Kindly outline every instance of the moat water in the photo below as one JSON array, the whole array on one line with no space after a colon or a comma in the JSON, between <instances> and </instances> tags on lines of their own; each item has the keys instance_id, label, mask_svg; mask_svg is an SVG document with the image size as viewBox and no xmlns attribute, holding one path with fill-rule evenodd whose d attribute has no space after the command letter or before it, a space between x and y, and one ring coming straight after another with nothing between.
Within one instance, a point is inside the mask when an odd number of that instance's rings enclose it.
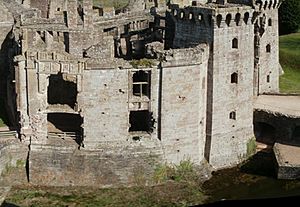
<instances>
[{"instance_id":1,"label":"moat water","mask_svg":"<svg viewBox=\"0 0 300 207\"><path fill-rule=\"evenodd\" d=\"M204 183L203 188L208 196L209 195L208 203L226 200L260 199L278 198L294 196L300 196L300 180L280 180L276 179L275 159L273 153L260 152L255 155L246 163L240 167L218 171L214 173L212 178L208 181Z\"/></svg>"}]
</instances>

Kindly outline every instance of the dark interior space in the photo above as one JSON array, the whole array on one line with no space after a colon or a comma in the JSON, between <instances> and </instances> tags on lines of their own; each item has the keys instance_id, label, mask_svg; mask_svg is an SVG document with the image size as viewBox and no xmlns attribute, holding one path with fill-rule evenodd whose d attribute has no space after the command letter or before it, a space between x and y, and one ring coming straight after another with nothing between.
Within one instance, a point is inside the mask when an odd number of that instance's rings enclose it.
<instances>
[{"instance_id":1,"label":"dark interior space","mask_svg":"<svg viewBox=\"0 0 300 207\"><path fill-rule=\"evenodd\" d=\"M49 113L47 117L48 123L49 123L48 130L48 131L53 132L81 132L81 124L83 123L83 119L80 115L76 114L62 113Z\"/></svg>"},{"instance_id":2,"label":"dark interior space","mask_svg":"<svg viewBox=\"0 0 300 207\"><path fill-rule=\"evenodd\" d=\"M255 122L254 125L254 130L255 136L257 141L260 142L267 144L269 144L273 145L275 143L276 139L276 129L272 126L266 123L260 122Z\"/></svg>"},{"instance_id":3,"label":"dark interior space","mask_svg":"<svg viewBox=\"0 0 300 207\"><path fill-rule=\"evenodd\" d=\"M292 137L293 140L300 140L300 126L296 126L293 132Z\"/></svg>"},{"instance_id":4,"label":"dark interior space","mask_svg":"<svg viewBox=\"0 0 300 207\"><path fill-rule=\"evenodd\" d=\"M52 75L49 77L48 96L48 104L64 104L69 105L72 109L75 106L77 98L77 84L75 83L70 81L64 80L63 75L60 73L56 75Z\"/></svg>"},{"instance_id":5,"label":"dark interior space","mask_svg":"<svg viewBox=\"0 0 300 207\"><path fill-rule=\"evenodd\" d=\"M76 114L62 113L50 113L47 115L48 127L48 133L68 133L68 135L70 135L74 136L76 142L80 145L82 141L83 130L81 126L83 123L83 119L80 115Z\"/></svg>"},{"instance_id":6,"label":"dark interior space","mask_svg":"<svg viewBox=\"0 0 300 207\"><path fill-rule=\"evenodd\" d=\"M16 103L15 85L13 81L15 76L13 68L14 66L14 56L20 53L21 49L16 41L15 36L11 30L5 38L1 45L0 54L0 125L6 125L11 129L15 129L18 124L17 116Z\"/></svg>"},{"instance_id":7,"label":"dark interior space","mask_svg":"<svg viewBox=\"0 0 300 207\"><path fill-rule=\"evenodd\" d=\"M132 111L131 110L129 119L130 125L129 132L135 132L139 131L152 132L153 123L152 122L151 117L151 113L147 110L144 110L140 111Z\"/></svg>"}]
</instances>

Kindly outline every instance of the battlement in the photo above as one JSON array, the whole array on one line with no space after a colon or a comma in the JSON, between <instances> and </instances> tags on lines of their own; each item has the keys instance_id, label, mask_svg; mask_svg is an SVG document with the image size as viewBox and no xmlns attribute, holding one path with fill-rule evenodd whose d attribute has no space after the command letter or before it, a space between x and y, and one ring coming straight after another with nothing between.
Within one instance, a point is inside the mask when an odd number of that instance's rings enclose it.
<instances>
[{"instance_id":1,"label":"battlement","mask_svg":"<svg viewBox=\"0 0 300 207\"><path fill-rule=\"evenodd\" d=\"M171 14L174 20L178 22L187 23L189 22L194 24L203 25L207 27L213 26L215 28L219 28L239 26L251 24L255 21L255 16L253 15L254 11L250 6L245 6L237 5L225 7L217 7L195 6L181 8L177 5L173 5L169 8L171 8Z\"/></svg>"},{"instance_id":2,"label":"battlement","mask_svg":"<svg viewBox=\"0 0 300 207\"><path fill-rule=\"evenodd\" d=\"M261 10L265 10L278 9L280 6L282 2L282 0L255 0L254 4L255 8L261 11Z\"/></svg>"},{"instance_id":3,"label":"battlement","mask_svg":"<svg viewBox=\"0 0 300 207\"><path fill-rule=\"evenodd\" d=\"M254 10L248 7L234 7L229 9L227 8L217 9L215 13L214 19L215 19L214 23L214 28L236 27L240 26L253 24L255 20L256 16L254 14Z\"/></svg>"},{"instance_id":4,"label":"battlement","mask_svg":"<svg viewBox=\"0 0 300 207\"><path fill-rule=\"evenodd\" d=\"M208 27L209 26L211 25L211 21L213 12L213 9L209 8L201 7L190 6L188 7L180 8L179 5L175 4L176 5L170 5L171 12L170 13L174 20L180 22L186 22L190 21L192 23L199 24L203 24Z\"/></svg>"}]
</instances>

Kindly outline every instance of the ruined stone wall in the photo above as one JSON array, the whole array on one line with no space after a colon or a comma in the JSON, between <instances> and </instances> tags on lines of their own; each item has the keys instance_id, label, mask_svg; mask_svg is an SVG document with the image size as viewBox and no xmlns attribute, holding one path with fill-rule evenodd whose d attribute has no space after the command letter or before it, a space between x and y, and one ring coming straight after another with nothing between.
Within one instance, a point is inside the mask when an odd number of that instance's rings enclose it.
<instances>
[{"instance_id":1,"label":"ruined stone wall","mask_svg":"<svg viewBox=\"0 0 300 207\"><path fill-rule=\"evenodd\" d=\"M244 7L217 10L214 25L213 58L213 68L209 68L212 78L212 85L207 85L212 88L212 97L207 97L212 99L212 123L211 130L206 131L211 143L209 162L213 167L218 168L226 167L240 162L247 150L247 142L254 136L253 133L252 121L253 107L252 99L253 95L253 73L254 63L253 58L254 54L253 33L253 26L250 20L253 12L252 8ZM243 20L245 15L250 17L246 21Z\"/></svg>"},{"instance_id":2,"label":"ruined stone wall","mask_svg":"<svg viewBox=\"0 0 300 207\"><path fill-rule=\"evenodd\" d=\"M41 17L46 18L48 17L49 9L49 0L30 0L30 7L32 8L36 8L40 10L41 12Z\"/></svg>"},{"instance_id":3,"label":"ruined stone wall","mask_svg":"<svg viewBox=\"0 0 300 207\"><path fill-rule=\"evenodd\" d=\"M17 166L20 167L24 167L24 171L25 169L25 164L27 159L28 151L28 146L19 142L19 140L12 138L3 138L2 136L0 143L0 177L2 176L1 175L8 172L11 168L21 164L23 166Z\"/></svg>"},{"instance_id":4,"label":"ruined stone wall","mask_svg":"<svg viewBox=\"0 0 300 207\"><path fill-rule=\"evenodd\" d=\"M7 35L11 30L14 22L12 14L9 11L4 5L1 1L0 4L0 12L1 10L0 19L1 19L0 22L0 45L2 45L2 44L5 39Z\"/></svg>"},{"instance_id":5,"label":"ruined stone wall","mask_svg":"<svg viewBox=\"0 0 300 207\"><path fill-rule=\"evenodd\" d=\"M262 9L262 14L258 17L258 21L261 21L260 24L264 24L264 30L265 30L260 39L259 46L259 94L268 93L274 93L279 92L279 76L280 72L279 57L279 41L278 18L278 10L276 7L274 10L272 6L270 10L268 7L266 9Z\"/></svg>"}]
</instances>

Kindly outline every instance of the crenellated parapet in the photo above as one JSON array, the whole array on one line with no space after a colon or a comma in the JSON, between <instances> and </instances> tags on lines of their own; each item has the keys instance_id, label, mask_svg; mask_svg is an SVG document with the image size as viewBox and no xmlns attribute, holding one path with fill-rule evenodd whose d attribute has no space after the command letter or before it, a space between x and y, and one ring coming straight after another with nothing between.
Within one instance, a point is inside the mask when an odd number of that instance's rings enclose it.
<instances>
[{"instance_id":1,"label":"crenellated parapet","mask_svg":"<svg viewBox=\"0 0 300 207\"><path fill-rule=\"evenodd\" d=\"M186 23L191 22L189 23L201 24L207 27L211 25L212 15L212 11L214 11L210 8L208 8L202 7L202 8L194 6L187 7L181 8L176 4L170 6L171 11L170 13L173 18L176 22Z\"/></svg>"},{"instance_id":2,"label":"crenellated parapet","mask_svg":"<svg viewBox=\"0 0 300 207\"><path fill-rule=\"evenodd\" d=\"M265 10L278 9L280 6L282 2L282 0L253 0L252 3L255 8L255 9L260 11Z\"/></svg>"},{"instance_id":3,"label":"crenellated parapet","mask_svg":"<svg viewBox=\"0 0 300 207\"><path fill-rule=\"evenodd\" d=\"M255 20L256 16L254 13L254 10L249 8L234 8L230 9L217 9L214 18L214 28L219 28L234 27L238 27L242 26L249 25L253 24L254 20Z\"/></svg>"},{"instance_id":4,"label":"crenellated parapet","mask_svg":"<svg viewBox=\"0 0 300 207\"><path fill-rule=\"evenodd\" d=\"M236 27L253 24L256 19L257 15L253 9L249 6L245 6L215 7L206 7L202 6L200 7L194 6L181 8L177 5L171 5L170 7L171 11L171 15L174 21L179 23L186 24L190 23L207 27L219 28L232 27Z\"/></svg>"}]
</instances>

